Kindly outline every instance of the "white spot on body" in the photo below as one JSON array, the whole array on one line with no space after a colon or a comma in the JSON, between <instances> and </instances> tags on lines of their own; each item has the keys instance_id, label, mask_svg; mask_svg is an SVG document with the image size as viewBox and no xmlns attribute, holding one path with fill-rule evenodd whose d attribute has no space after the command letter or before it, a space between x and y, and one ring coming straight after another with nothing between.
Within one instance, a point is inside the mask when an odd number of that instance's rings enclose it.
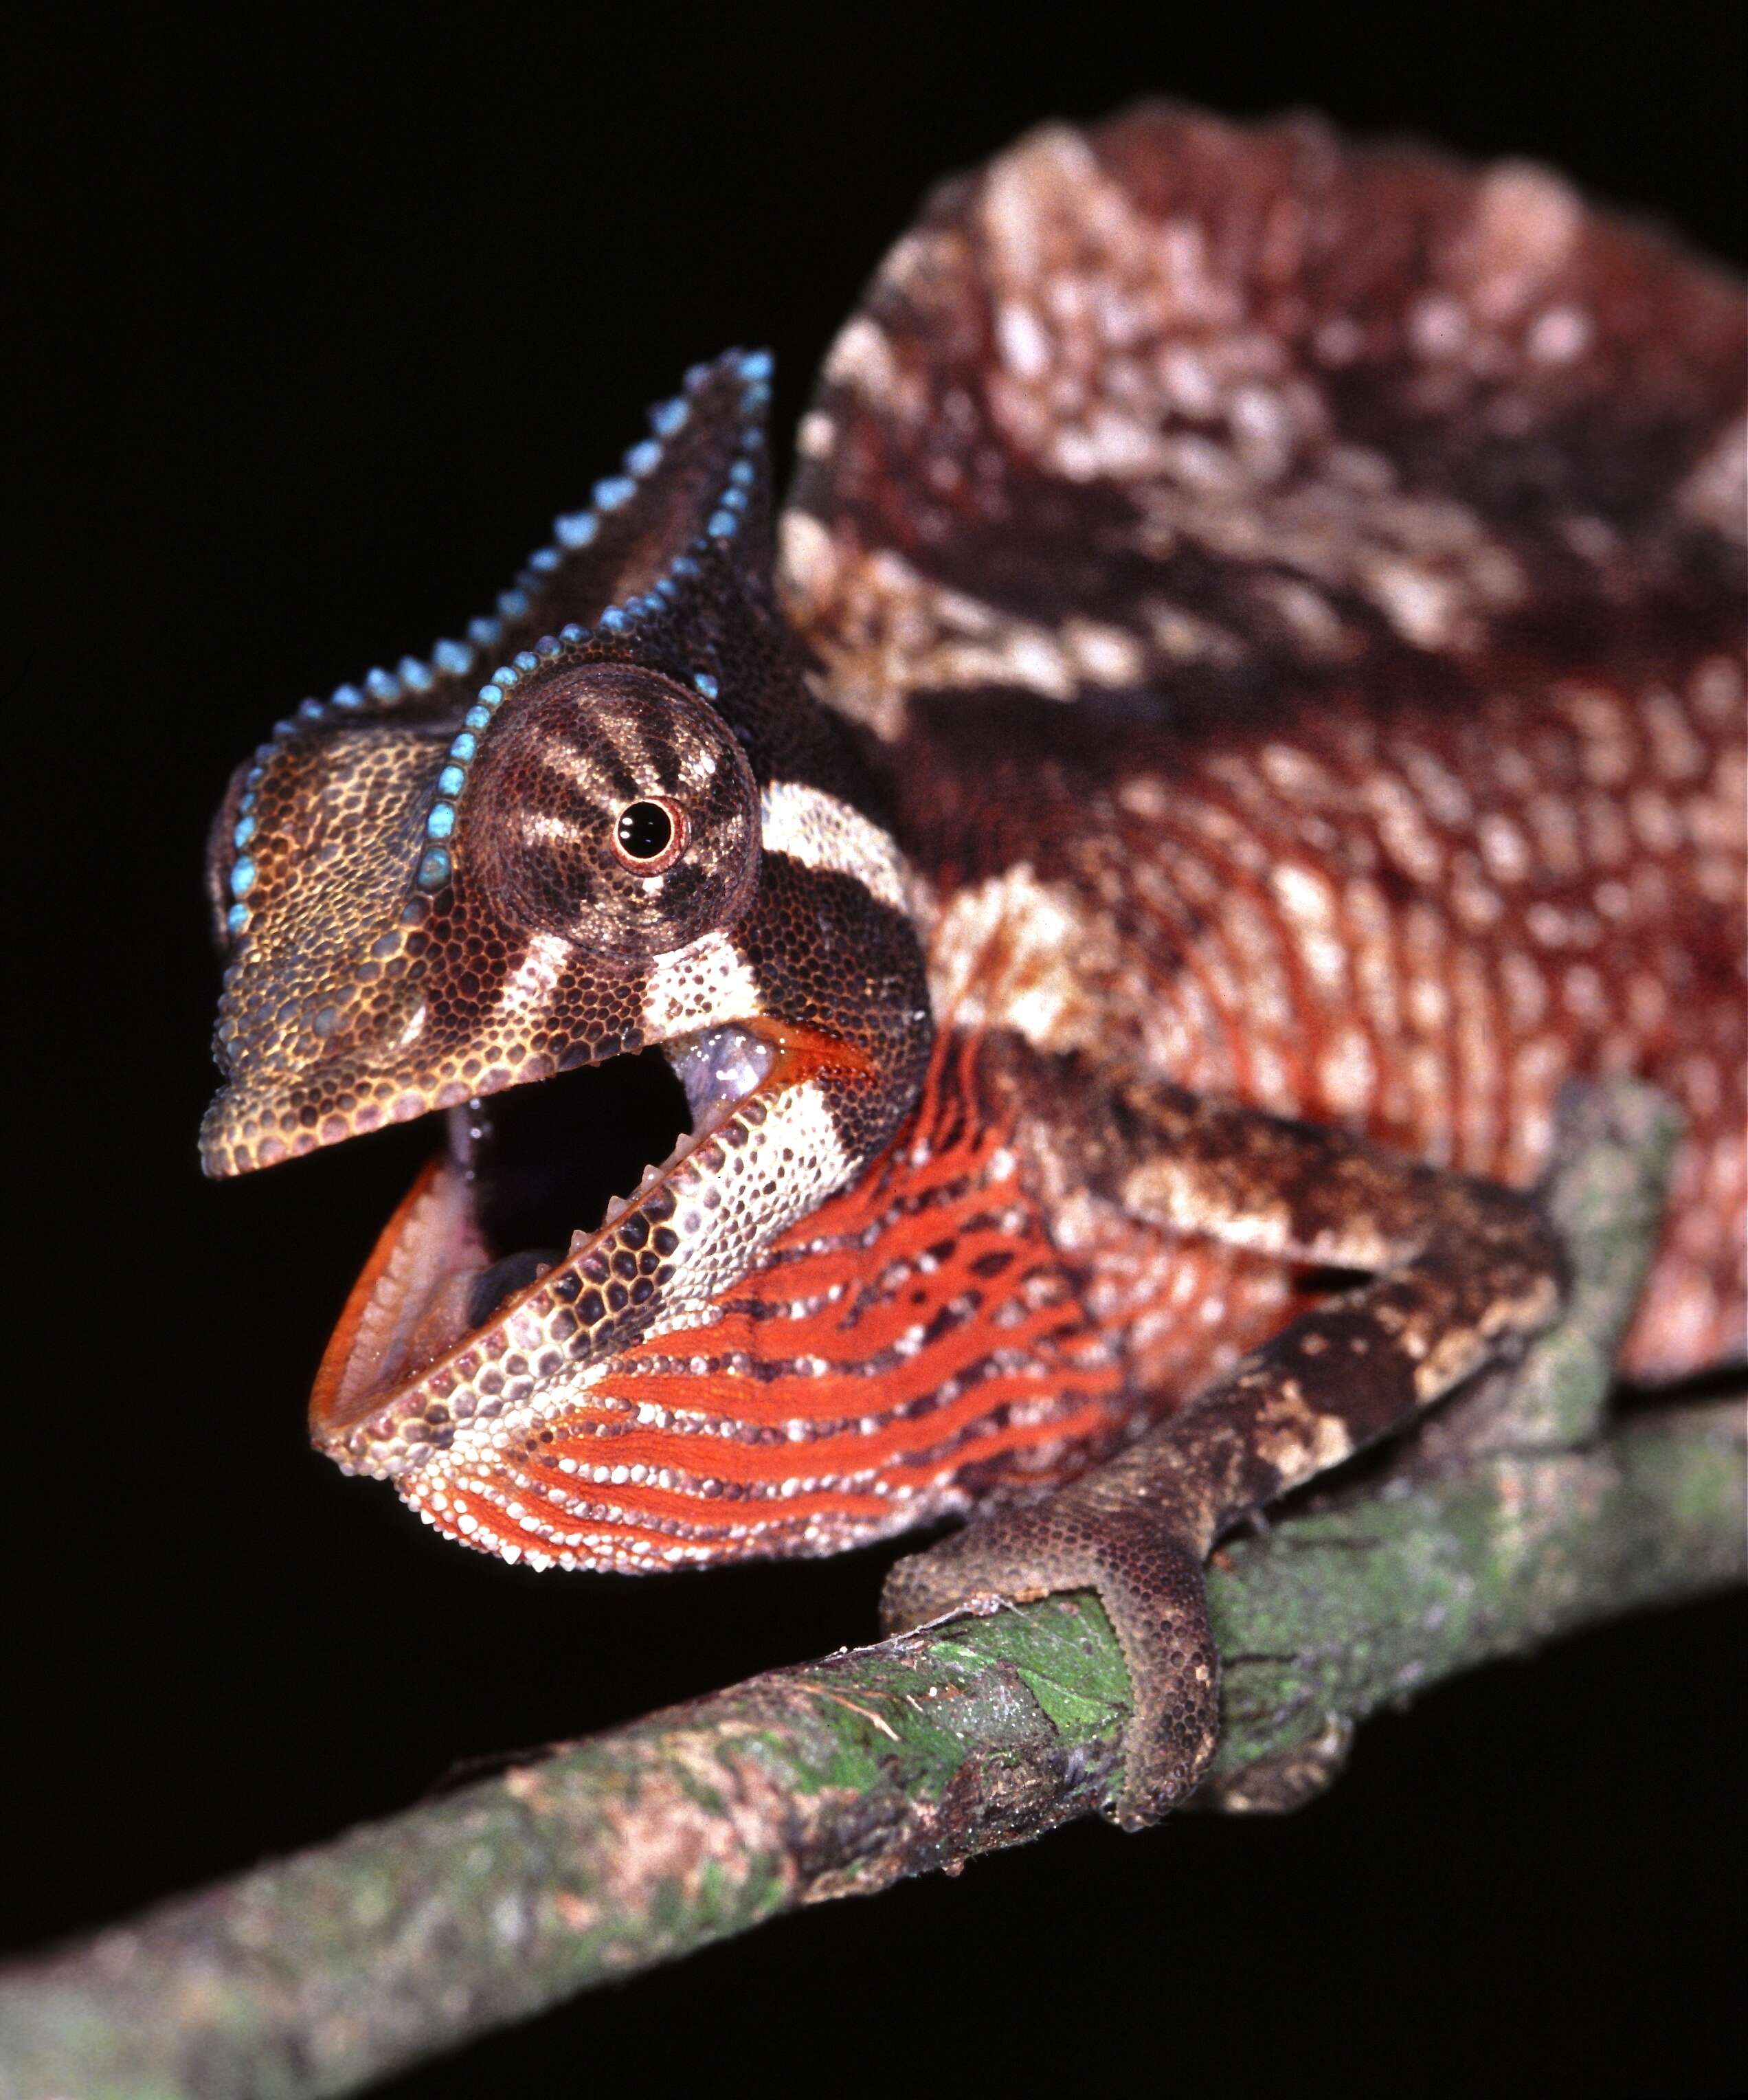
<instances>
[{"instance_id":1,"label":"white spot on body","mask_svg":"<svg viewBox=\"0 0 1748 2100\"><path fill-rule=\"evenodd\" d=\"M761 1010L761 995L753 973L728 936L713 930L687 946L652 958L647 976L642 1026L649 1039L658 1041L713 1024L757 1017Z\"/></svg>"},{"instance_id":2,"label":"white spot on body","mask_svg":"<svg viewBox=\"0 0 1748 2100\"><path fill-rule=\"evenodd\" d=\"M1319 990L1333 999L1346 995L1349 979L1347 946L1335 931L1334 896L1326 881L1313 870L1287 861L1272 871L1272 885L1300 955Z\"/></svg>"},{"instance_id":3,"label":"white spot on body","mask_svg":"<svg viewBox=\"0 0 1748 2100\"><path fill-rule=\"evenodd\" d=\"M797 428L796 443L798 452L804 457L821 461L829 457L835 443L836 432L832 419L823 411L813 410L804 415Z\"/></svg>"},{"instance_id":4,"label":"white spot on body","mask_svg":"<svg viewBox=\"0 0 1748 2100\"><path fill-rule=\"evenodd\" d=\"M1324 1048L1318 1066L1318 1079L1330 1113L1357 1122L1367 1118L1374 1108L1378 1074L1371 1041L1362 1029L1350 1025L1338 1030Z\"/></svg>"},{"instance_id":5,"label":"white spot on body","mask_svg":"<svg viewBox=\"0 0 1748 2100\"><path fill-rule=\"evenodd\" d=\"M1569 186L1539 167L1508 163L1488 172L1477 188L1474 212L1455 245L1454 276L1467 305L1484 326L1497 329L1517 320L1566 263L1579 236L1583 206Z\"/></svg>"},{"instance_id":6,"label":"white spot on body","mask_svg":"<svg viewBox=\"0 0 1748 2100\"><path fill-rule=\"evenodd\" d=\"M779 527L780 571L784 589L806 600L823 601L831 598L837 581L837 562L831 536L819 520L806 512L792 508L784 513Z\"/></svg>"},{"instance_id":7,"label":"white spot on body","mask_svg":"<svg viewBox=\"0 0 1748 2100\"><path fill-rule=\"evenodd\" d=\"M1684 712L1673 695L1664 689L1654 689L1644 695L1640 709L1649 735L1653 762L1666 780L1680 783L1697 779L1706 770L1706 748L1688 725Z\"/></svg>"},{"instance_id":8,"label":"white spot on body","mask_svg":"<svg viewBox=\"0 0 1748 2100\"><path fill-rule=\"evenodd\" d=\"M1110 624L1079 618L1066 622L1062 631L1062 644L1075 669L1086 682L1109 688L1118 688L1139 683L1145 671L1146 651L1134 637Z\"/></svg>"},{"instance_id":9,"label":"white spot on body","mask_svg":"<svg viewBox=\"0 0 1748 2100\"><path fill-rule=\"evenodd\" d=\"M524 1026L529 1019L544 1013L555 990L565 964L572 953L571 943L559 935L537 933L531 938L527 952L505 982L497 1001L497 1014L506 1021Z\"/></svg>"},{"instance_id":10,"label":"white spot on body","mask_svg":"<svg viewBox=\"0 0 1748 2100\"><path fill-rule=\"evenodd\" d=\"M1633 828L1642 845L1653 854L1671 854L1684 845L1684 829L1679 814L1667 796L1653 788L1642 788L1634 792L1629 801L1629 813Z\"/></svg>"},{"instance_id":11,"label":"white spot on body","mask_svg":"<svg viewBox=\"0 0 1748 2100\"><path fill-rule=\"evenodd\" d=\"M761 808L762 845L766 851L784 853L809 867L849 876L859 881L877 901L903 914L908 909L904 867L895 845L885 831L836 796L798 782L779 780L763 789Z\"/></svg>"},{"instance_id":12,"label":"white spot on body","mask_svg":"<svg viewBox=\"0 0 1748 2100\"><path fill-rule=\"evenodd\" d=\"M1028 862L956 893L942 911L929 946L929 971L935 1010L945 1025L1012 1028L1040 1048L1095 1048L1106 1041L1098 981L1115 968L1116 949L1110 928L1065 885L1040 883Z\"/></svg>"},{"instance_id":13,"label":"white spot on body","mask_svg":"<svg viewBox=\"0 0 1748 2100\"><path fill-rule=\"evenodd\" d=\"M823 376L829 382L851 387L875 405L892 405L897 390L898 377L889 343L882 329L865 316L857 316L842 329L832 346L825 364Z\"/></svg>"},{"instance_id":14,"label":"white spot on body","mask_svg":"<svg viewBox=\"0 0 1748 2100\"><path fill-rule=\"evenodd\" d=\"M1525 814L1534 833L1538 855L1543 871L1557 876L1568 877L1578 874L1583 862L1578 840L1577 814L1570 797L1562 795L1539 795L1530 800Z\"/></svg>"},{"instance_id":15,"label":"white spot on body","mask_svg":"<svg viewBox=\"0 0 1748 2100\"><path fill-rule=\"evenodd\" d=\"M1416 351L1428 360L1448 360L1459 355L1471 336L1469 318L1459 301L1446 293L1428 293L1415 302L1408 315L1407 333Z\"/></svg>"},{"instance_id":16,"label":"white spot on body","mask_svg":"<svg viewBox=\"0 0 1748 2100\"><path fill-rule=\"evenodd\" d=\"M1366 795L1375 816L1379 836L1391 858L1418 883L1428 888L1439 883L1444 873L1444 853L1439 838L1427 821L1418 798L1401 779L1390 772L1380 772L1366 784Z\"/></svg>"},{"instance_id":17,"label":"white spot on body","mask_svg":"<svg viewBox=\"0 0 1748 2100\"><path fill-rule=\"evenodd\" d=\"M1740 545L1748 536L1748 417L1738 418L1723 432L1692 471L1675 496L1676 509L1690 520Z\"/></svg>"},{"instance_id":18,"label":"white spot on body","mask_svg":"<svg viewBox=\"0 0 1748 2100\"><path fill-rule=\"evenodd\" d=\"M1490 874L1496 881L1510 884L1522 880L1530 871L1530 861L1528 846L1521 832L1509 818L1496 812L1484 813L1477 827L1477 839Z\"/></svg>"},{"instance_id":19,"label":"white spot on body","mask_svg":"<svg viewBox=\"0 0 1748 2100\"><path fill-rule=\"evenodd\" d=\"M1742 674L1737 664L1727 656L1719 655L1706 659L1695 669L1689 684L1694 707L1702 718L1715 727L1738 727L1744 695ZM1748 441L1748 431L1744 432L1745 441Z\"/></svg>"},{"instance_id":20,"label":"white spot on body","mask_svg":"<svg viewBox=\"0 0 1748 2100\"><path fill-rule=\"evenodd\" d=\"M1571 363L1584 354L1591 343L1595 330L1589 314L1569 305L1548 307L1536 316L1525 334L1525 351L1534 363L1554 366Z\"/></svg>"},{"instance_id":21,"label":"white spot on body","mask_svg":"<svg viewBox=\"0 0 1748 2100\"><path fill-rule=\"evenodd\" d=\"M1000 307L996 315L997 341L1004 362L1017 376L1027 380L1040 378L1050 364L1050 343L1036 312L1030 307L1010 301Z\"/></svg>"}]
</instances>

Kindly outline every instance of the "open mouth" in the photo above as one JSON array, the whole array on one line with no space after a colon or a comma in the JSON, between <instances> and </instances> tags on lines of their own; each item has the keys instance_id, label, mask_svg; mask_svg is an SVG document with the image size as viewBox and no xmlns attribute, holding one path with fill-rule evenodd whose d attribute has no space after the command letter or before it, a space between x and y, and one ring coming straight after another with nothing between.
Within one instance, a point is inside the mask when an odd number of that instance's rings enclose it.
<instances>
[{"instance_id":1,"label":"open mouth","mask_svg":"<svg viewBox=\"0 0 1748 2100\"><path fill-rule=\"evenodd\" d=\"M380 1238L328 1347L311 1400L312 1424L329 1436L394 1398L447 1359L461 1358L555 1270L586 1258L595 1242L662 1190L669 1176L771 1079L780 1051L750 1030L726 1026L447 1110L443 1143Z\"/></svg>"}]
</instances>

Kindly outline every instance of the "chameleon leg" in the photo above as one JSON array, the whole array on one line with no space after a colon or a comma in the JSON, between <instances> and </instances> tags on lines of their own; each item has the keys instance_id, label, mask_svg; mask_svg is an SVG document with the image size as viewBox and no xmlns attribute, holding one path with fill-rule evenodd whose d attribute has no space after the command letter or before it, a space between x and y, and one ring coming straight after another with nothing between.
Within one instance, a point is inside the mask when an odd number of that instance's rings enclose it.
<instances>
[{"instance_id":1,"label":"chameleon leg","mask_svg":"<svg viewBox=\"0 0 1748 2100\"><path fill-rule=\"evenodd\" d=\"M1570 1090L1550 1184L1532 1196L1401 1160L1332 1132L1134 1088L1114 1108L1125 1140L1153 1139L1153 1154L1098 1172L1137 1214L1304 1258L1379 1270L1371 1283L1300 1317L1185 1409L1104 1466L1040 1502L997 1513L894 1568L882 1608L888 1626L1071 1589L1094 1589L1110 1614L1130 1666L1137 1702L1117 1820L1137 1828L1182 1801L1204 1771L1218 1735L1218 1659L1206 1614L1201 1564L1223 1529L1384 1434L1481 1369L1508 1361L1559 1312L1565 1269L1559 1238L1547 1220L1563 1185L1613 1139L1606 1088Z\"/></svg>"}]
</instances>

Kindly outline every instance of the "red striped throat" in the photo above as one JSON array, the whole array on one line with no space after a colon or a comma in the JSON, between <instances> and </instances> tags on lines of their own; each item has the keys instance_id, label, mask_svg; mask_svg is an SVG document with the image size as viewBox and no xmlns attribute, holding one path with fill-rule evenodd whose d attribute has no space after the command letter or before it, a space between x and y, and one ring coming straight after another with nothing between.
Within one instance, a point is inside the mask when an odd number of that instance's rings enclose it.
<instances>
[{"instance_id":1,"label":"red striped throat","mask_svg":"<svg viewBox=\"0 0 1748 2100\"><path fill-rule=\"evenodd\" d=\"M1117 1349L1093 1325L1050 1240L1036 1199L1024 1188L1012 1134L979 1084L976 1039L949 1032L938 1045L921 1096L898 1133L857 1180L777 1238L744 1274L682 1325L651 1331L565 1382L542 1383L529 1405L466 1427L395 1479L402 1496L428 1523L466 1543L530 1565L634 1571L837 1551L964 1508L999 1478L1043 1483L1078 1471L1121 1433L1124 1378Z\"/></svg>"}]
</instances>

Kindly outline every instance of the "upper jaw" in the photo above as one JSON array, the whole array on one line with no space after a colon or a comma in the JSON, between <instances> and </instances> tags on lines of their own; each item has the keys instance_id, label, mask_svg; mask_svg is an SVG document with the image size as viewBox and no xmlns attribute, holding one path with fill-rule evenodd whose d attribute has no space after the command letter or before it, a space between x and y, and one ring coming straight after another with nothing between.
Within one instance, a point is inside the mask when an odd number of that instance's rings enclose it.
<instances>
[{"instance_id":1,"label":"upper jaw","mask_svg":"<svg viewBox=\"0 0 1748 2100\"><path fill-rule=\"evenodd\" d=\"M586 1037L567 1033L553 1006L576 960L567 943L544 938L532 943L496 1000L484 1012L434 988L422 955L379 1009L368 1008L342 971L324 982L317 1015L334 1017L325 1037L310 1027L244 1029L229 1008L238 995L233 986L222 1010L220 1048L228 1079L210 1104L200 1133L203 1168L214 1179L241 1176L382 1128L611 1061L650 1046L681 1057L714 1025L742 1025L745 987L732 971L716 986L700 963L701 951L725 945L715 937L656 960L686 990L660 1011L641 972L594 984ZM256 1006L271 1010L271 997L262 995Z\"/></svg>"},{"instance_id":2,"label":"upper jaw","mask_svg":"<svg viewBox=\"0 0 1748 2100\"><path fill-rule=\"evenodd\" d=\"M371 1061L353 1073L339 1060L327 1061L289 1085L271 1077L264 1083L235 1079L218 1092L203 1119L200 1142L204 1171L211 1178L226 1178L257 1171L376 1130L556 1075L561 1064L548 1053L526 1050L519 1055L457 1059L446 1069L402 1077Z\"/></svg>"},{"instance_id":3,"label":"upper jaw","mask_svg":"<svg viewBox=\"0 0 1748 2100\"><path fill-rule=\"evenodd\" d=\"M834 1082L856 1076L857 1054L819 1035L757 1021L705 1030L664 1047L690 1102L693 1130L590 1230L577 1229L561 1255L470 1326L468 1299L494 1260L480 1229L465 1139L426 1168L379 1241L331 1340L311 1397L314 1440L349 1471L393 1477L418 1464L465 1427L527 1410L545 1388L580 1374L638 1334L695 1319L779 1233L841 1182L849 1167L828 1098Z\"/></svg>"},{"instance_id":4,"label":"upper jaw","mask_svg":"<svg viewBox=\"0 0 1748 2100\"><path fill-rule=\"evenodd\" d=\"M205 1171L217 1179L250 1172L382 1128L611 1059L661 1037L646 1026L638 975L613 971L595 990L586 1033L567 1026L554 1008L576 958L568 943L541 937L519 944L483 913L439 922L420 901L374 938L360 929L343 961L329 964L303 987L285 959L245 951L227 973L216 1048L227 1082L209 1106L200 1139ZM498 975L474 982L449 963L447 950L499 947Z\"/></svg>"}]
</instances>

